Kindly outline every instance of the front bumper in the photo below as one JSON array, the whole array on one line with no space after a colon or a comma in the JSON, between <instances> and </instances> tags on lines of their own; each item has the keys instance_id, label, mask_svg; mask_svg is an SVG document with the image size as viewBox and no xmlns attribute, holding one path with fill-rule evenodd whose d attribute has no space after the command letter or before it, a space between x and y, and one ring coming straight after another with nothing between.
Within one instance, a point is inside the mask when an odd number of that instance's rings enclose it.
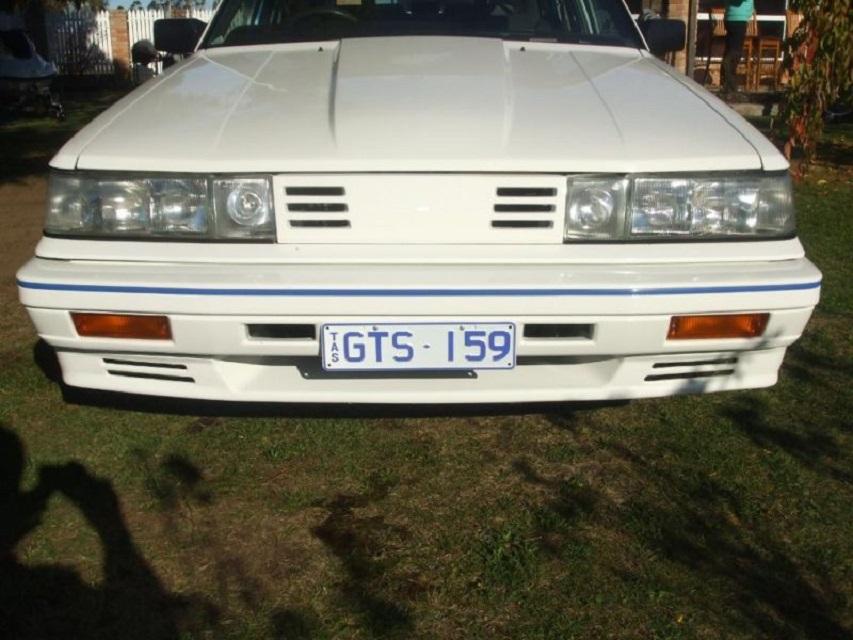
<instances>
[{"instance_id":1,"label":"front bumper","mask_svg":"<svg viewBox=\"0 0 853 640\"><path fill-rule=\"evenodd\" d=\"M56 349L68 385L131 393L202 399L277 402L435 403L610 400L769 386L774 383L787 346L800 336L819 297L820 272L806 259L747 263L656 265L274 265L161 264L32 259L18 274L20 297L41 336ZM316 338L252 338L247 325L364 322L512 321L518 326L517 367L512 371L479 371L446 373L331 373L322 371ZM765 335L759 339L666 341L671 314L771 312ZM68 311L168 314L174 339L163 341L80 338L76 333ZM570 338L524 338L525 324L588 324L589 334Z\"/></svg>"}]
</instances>

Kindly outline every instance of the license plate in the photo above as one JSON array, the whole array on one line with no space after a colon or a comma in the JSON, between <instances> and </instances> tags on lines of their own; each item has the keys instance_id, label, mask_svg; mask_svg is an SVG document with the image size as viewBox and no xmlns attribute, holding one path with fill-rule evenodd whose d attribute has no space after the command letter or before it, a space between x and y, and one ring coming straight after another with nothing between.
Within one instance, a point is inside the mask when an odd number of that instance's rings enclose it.
<instances>
[{"instance_id":1,"label":"license plate","mask_svg":"<svg viewBox=\"0 0 853 640\"><path fill-rule=\"evenodd\" d=\"M325 324L321 331L323 366L325 370L437 370L512 369L515 364L515 325L509 322L493 323L461 323L421 323Z\"/></svg>"}]
</instances>

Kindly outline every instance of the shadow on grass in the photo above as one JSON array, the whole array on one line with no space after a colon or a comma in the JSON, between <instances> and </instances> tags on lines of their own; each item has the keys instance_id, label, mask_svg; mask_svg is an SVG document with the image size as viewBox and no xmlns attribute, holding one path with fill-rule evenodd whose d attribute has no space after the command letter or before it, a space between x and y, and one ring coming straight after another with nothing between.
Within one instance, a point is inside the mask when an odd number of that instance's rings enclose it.
<instances>
[{"instance_id":1,"label":"shadow on grass","mask_svg":"<svg viewBox=\"0 0 853 640\"><path fill-rule=\"evenodd\" d=\"M303 613L290 609L279 609L274 612L272 616L273 640L309 640L312 636L312 623Z\"/></svg>"},{"instance_id":2,"label":"shadow on grass","mask_svg":"<svg viewBox=\"0 0 853 640\"><path fill-rule=\"evenodd\" d=\"M578 561L600 567L609 566L621 589L631 589L631 607L657 607L644 599L645 593L665 593L698 612L713 629L739 629L745 636L768 638L808 638L816 640L840 640L852 637L841 621L847 598L822 570L794 558L786 541L787 532L775 523L752 518L739 493L713 478L700 462L684 459L674 452L661 451L655 456L639 453L621 444L599 446L623 462L621 466L631 479L635 490L617 502L606 488L589 484L572 474L544 477L526 459L517 459L512 467L525 481L547 490L543 508L533 517L541 547L553 557L572 567ZM594 539L619 539L621 550L610 548L606 557L597 558ZM600 588L607 594L615 593L613 584L605 580ZM650 624L657 624L659 615L650 611L646 613ZM659 619L665 626L673 616L662 612Z\"/></svg>"},{"instance_id":3,"label":"shadow on grass","mask_svg":"<svg viewBox=\"0 0 853 640\"><path fill-rule=\"evenodd\" d=\"M802 465L820 474L828 476L842 483L853 483L853 474L843 468L837 457L841 449L839 441L819 424L798 423L772 420L768 418L768 406L757 397L745 396L725 407L721 413L732 421L735 426L756 445L765 449L774 449L783 451ZM853 416L839 414L840 428L846 431L853 431Z\"/></svg>"},{"instance_id":4,"label":"shadow on grass","mask_svg":"<svg viewBox=\"0 0 853 640\"><path fill-rule=\"evenodd\" d=\"M649 485L629 506L630 529L639 543L653 550L658 557L681 566L715 590L730 595L723 599L702 598L701 608L716 608L715 615L726 618L735 615L750 622L763 638L811 638L824 640L850 638L849 633L838 620L837 614L843 606L845 598L827 577L811 571L794 560L786 549L785 532L767 524L750 523L738 494L706 474L696 480L695 470L684 469L684 474L665 470L664 465L642 459L625 448L616 452L630 462Z\"/></svg>"},{"instance_id":5,"label":"shadow on grass","mask_svg":"<svg viewBox=\"0 0 853 640\"><path fill-rule=\"evenodd\" d=\"M832 342L828 342L823 329L813 330L789 348L782 374L794 379L799 390L820 392L812 395L814 402L807 405L793 404L793 408L803 407L802 410L781 412L772 407L762 396L745 394L734 397L720 409L720 413L757 446L763 449L781 451L802 466L818 474L842 483L853 484L853 474L845 467L844 450L837 434L853 434L853 404L849 386L853 373L853 367L844 354L835 351Z\"/></svg>"},{"instance_id":6,"label":"shadow on grass","mask_svg":"<svg viewBox=\"0 0 853 640\"><path fill-rule=\"evenodd\" d=\"M529 460L523 458L513 461L512 466L525 482L545 488L547 492L547 501L534 515L535 537L539 542L541 547L552 556L566 558L588 550L588 545L578 533L578 523L585 517L595 511L602 502L601 495L580 478L573 476L550 478L543 477L533 466Z\"/></svg>"},{"instance_id":7,"label":"shadow on grass","mask_svg":"<svg viewBox=\"0 0 853 640\"><path fill-rule=\"evenodd\" d=\"M197 531L204 524L190 521L191 538L200 533L220 592L216 604L200 596L169 593L132 539L111 482L93 475L77 461L39 467L36 486L30 491L20 489L26 459L23 445L16 433L0 424L0 613L0 637L18 640L41 640L50 638L156 640L173 640L186 637L219 637L223 630L220 620L230 617L228 602L236 594L242 606L254 611L261 605L261 588L245 569L244 563L207 531ZM75 570L62 563L75 554L70 549L53 564L24 564L17 559L16 546L39 528L50 501L56 495L71 501L98 535L102 550L102 578L97 586L84 581ZM143 466L146 489L155 499L164 522L164 535L180 542L179 521L196 505L209 505L214 501L205 485L202 471L186 458L175 453L156 466L139 452L134 453ZM272 613L269 623L275 639L297 640L311 638L317 621L295 610L281 609ZM201 560L196 554L190 571L195 571Z\"/></svg>"},{"instance_id":8,"label":"shadow on grass","mask_svg":"<svg viewBox=\"0 0 853 640\"><path fill-rule=\"evenodd\" d=\"M174 595L166 590L136 546L126 525L117 496L110 482L92 475L78 461L39 467L37 487L23 492L20 487L25 458L23 444L13 431L0 426L0 530L0 626L6 636L18 640L33 638L123 638L153 640L171 640L181 634L213 629L217 626L219 613L216 607L200 598ZM22 539L38 528L50 498L56 494L63 496L78 508L88 523L97 533L102 546L103 576L100 586L89 585L73 570L60 564L42 565L23 565L16 557L15 548Z\"/></svg>"},{"instance_id":9,"label":"shadow on grass","mask_svg":"<svg viewBox=\"0 0 853 640\"><path fill-rule=\"evenodd\" d=\"M351 495L339 494L329 501L315 505L327 510L326 518L311 531L342 564L347 576L339 588L342 602L362 617L372 637L382 637L391 635L406 636L413 630L411 616L403 602L417 595L417 589L401 589L396 602L380 594L383 585L389 584L388 573L391 568L388 556L389 548L400 544L410 536L404 527L387 523L383 515L367 516L356 514L353 509L362 509L383 499L392 487L392 483L376 473L371 478L367 489L363 494ZM417 585L417 579L395 576L394 585Z\"/></svg>"}]
</instances>

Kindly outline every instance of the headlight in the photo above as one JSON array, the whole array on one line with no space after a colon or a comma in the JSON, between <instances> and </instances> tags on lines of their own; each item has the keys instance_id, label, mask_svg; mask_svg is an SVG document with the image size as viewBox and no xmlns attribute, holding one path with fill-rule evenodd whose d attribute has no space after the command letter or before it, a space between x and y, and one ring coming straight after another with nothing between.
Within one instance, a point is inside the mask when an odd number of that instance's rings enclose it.
<instances>
[{"instance_id":1,"label":"headlight","mask_svg":"<svg viewBox=\"0 0 853 640\"><path fill-rule=\"evenodd\" d=\"M261 178L217 179L213 180L214 206L217 222L217 232L231 238L249 238L261 236L275 236L275 230L271 199L271 191L268 179Z\"/></svg>"},{"instance_id":2,"label":"headlight","mask_svg":"<svg viewBox=\"0 0 853 640\"><path fill-rule=\"evenodd\" d=\"M270 177L221 178L190 176L161 176L139 177L89 174L53 173L50 178L45 232L54 235L136 239L157 238L224 240L253 240L272 241L276 238Z\"/></svg>"},{"instance_id":3,"label":"headlight","mask_svg":"<svg viewBox=\"0 0 853 640\"><path fill-rule=\"evenodd\" d=\"M625 197L628 181L624 178L586 176L570 177L568 188L568 198L566 214L565 237L573 239L607 239L618 235L624 225Z\"/></svg>"},{"instance_id":4,"label":"headlight","mask_svg":"<svg viewBox=\"0 0 853 640\"><path fill-rule=\"evenodd\" d=\"M787 175L744 175L722 176L702 176L608 178L604 177L574 176L569 178L566 212L566 240L631 240L640 241L652 239L695 240L729 238L769 238L791 236L794 232L795 224L790 181ZM611 213L606 217L603 212L610 209Z\"/></svg>"}]
</instances>

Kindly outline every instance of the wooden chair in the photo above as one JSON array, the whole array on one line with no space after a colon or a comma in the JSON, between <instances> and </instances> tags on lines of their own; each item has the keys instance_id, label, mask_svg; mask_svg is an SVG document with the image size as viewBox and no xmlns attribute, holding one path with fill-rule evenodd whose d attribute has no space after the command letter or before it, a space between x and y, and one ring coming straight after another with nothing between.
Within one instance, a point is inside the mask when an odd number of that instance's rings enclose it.
<instances>
[{"instance_id":1,"label":"wooden chair","mask_svg":"<svg viewBox=\"0 0 853 640\"><path fill-rule=\"evenodd\" d=\"M777 36L758 36L755 52L754 77L754 85L756 89L760 88L763 80L770 79L772 90L777 91L780 76L782 60L782 39Z\"/></svg>"}]
</instances>

